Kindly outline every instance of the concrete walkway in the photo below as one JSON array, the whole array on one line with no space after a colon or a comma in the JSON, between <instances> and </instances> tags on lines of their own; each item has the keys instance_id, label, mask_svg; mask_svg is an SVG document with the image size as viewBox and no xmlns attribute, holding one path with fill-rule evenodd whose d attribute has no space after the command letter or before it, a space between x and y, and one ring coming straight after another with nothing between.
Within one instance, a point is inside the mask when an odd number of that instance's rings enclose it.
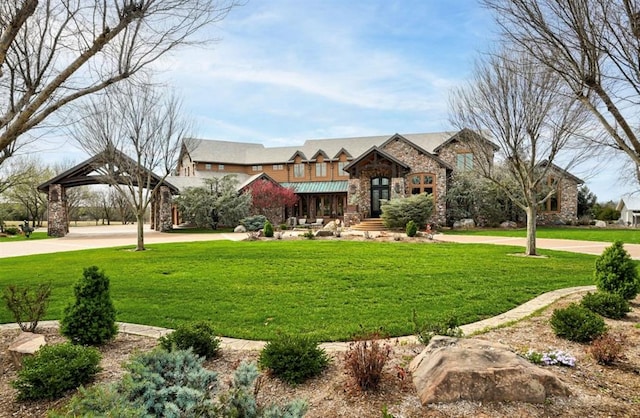
<instances>
[{"instance_id":1,"label":"concrete walkway","mask_svg":"<svg viewBox=\"0 0 640 418\"><path fill-rule=\"evenodd\" d=\"M135 225L124 226L72 227L69 234L62 238L29 241L9 242L0 242L0 258L28 255L120 246L130 246L135 249L137 235ZM565 296L575 293L595 290L595 286L584 286L557 290L543 294L522 305L502 314L474 323L460 326L465 335L469 335L504 325L524 318ZM145 244L221 240L230 240L237 241L245 239L247 235L243 233L186 234L161 233L151 230L145 225ZM538 248L599 255L610 243L553 239L537 239ZM438 234L433 239L441 242L474 243L519 246L525 247L525 238L518 238L479 236L449 235ZM120 332L156 338L173 331L165 328L125 323L118 323ZM253 341L222 337L222 348L237 350L260 350L266 343L262 341ZM329 352L345 351L350 344L345 342L327 342L320 346ZM634 259L640 259L640 244L625 244L625 248ZM407 343L411 344L419 342L415 336L391 338L390 342ZM40 327L58 327L58 321L41 321ZM17 324L0 324L0 330L18 328Z\"/></svg>"}]
</instances>

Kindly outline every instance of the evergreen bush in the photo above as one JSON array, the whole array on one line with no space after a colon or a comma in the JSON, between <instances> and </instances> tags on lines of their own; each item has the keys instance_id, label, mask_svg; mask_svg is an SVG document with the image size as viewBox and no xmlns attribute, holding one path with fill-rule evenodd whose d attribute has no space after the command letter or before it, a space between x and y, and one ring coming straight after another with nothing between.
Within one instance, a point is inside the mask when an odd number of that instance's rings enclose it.
<instances>
[{"instance_id":1,"label":"evergreen bush","mask_svg":"<svg viewBox=\"0 0 640 418\"><path fill-rule=\"evenodd\" d=\"M577 342L589 342L606 332L606 326L604 321L601 317L582 306L576 303L572 303L567 308L554 310L550 322L553 329L556 335L562 338Z\"/></svg>"},{"instance_id":2,"label":"evergreen bush","mask_svg":"<svg viewBox=\"0 0 640 418\"><path fill-rule=\"evenodd\" d=\"M637 272L635 263L631 258L628 252L624 249L622 241L615 241L612 245L604 250L602 254L596 261L595 271L594 275L597 288L602 291L619 294L624 298L628 300L634 299L640 290L640 279Z\"/></svg>"},{"instance_id":3,"label":"evergreen bush","mask_svg":"<svg viewBox=\"0 0 640 418\"><path fill-rule=\"evenodd\" d=\"M84 345L100 345L114 338L117 333L117 326L115 322L116 312L110 296L109 285L109 278L94 265L84 269L83 277L78 281L74 287L75 302L66 307L60 325L60 332L74 343Z\"/></svg>"},{"instance_id":4,"label":"evergreen bush","mask_svg":"<svg viewBox=\"0 0 640 418\"><path fill-rule=\"evenodd\" d=\"M37 288L21 287L14 285L7 286L4 291L3 296L7 309L11 312L14 319L22 331L27 332L35 332L38 323L44 316L48 307L49 299L51 292L51 284L40 284Z\"/></svg>"},{"instance_id":5,"label":"evergreen bush","mask_svg":"<svg viewBox=\"0 0 640 418\"><path fill-rule=\"evenodd\" d=\"M416 224L413 220L410 220L406 225L406 233L408 237L414 237L417 233L418 228Z\"/></svg>"},{"instance_id":6,"label":"evergreen bush","mask_svg":"<svg viewBox=\"0 0 640 418\"><path fill-rule=\"evenodd\" d=\"M626 316L626 315L630 310L629 302L619 294L600 291L594 293L589 292L582 298L581 305L593 312L608 318L615 319L620 319Z\"/></svg>"},{"instance_id":7,"label":"evergreen bush","mask_svg":"<svg viewBox=\"0 0 640 418\"><path fill-rule=\"evenodd\" d=\"M6 227L4 230L5 233L10 236L14 236L19 234L20 232L20 230L16 227Z\"/></svg>"},{"instance_id":8,"label":"evergreen bush","mask_svg":"<svg viewBox=\"0 0 640 418\"><path fill-rule=\"evenodd\" d=\"M267 218L263 215L256 215L250 216L245 218L240 221L240 224L244 226L249 231L258 231L264 228L266 222L268 222Z\"/></svg>"},{"instance_id":9,"label":"evergreen bush","mask_svg":"<svg viewBox=\"0 0 640 418\"><path fill-rule=\"evenodd\" d=\"M184 324L179 326L171 333L160 338L159 342L162 348L171 351L175 349L184 350L191 348L195 354L207 358L212 358L218 355L221 341L215 334L213 327L208 321L199 321L194 323Z\"/></svg>"},{"instance_id":10,"label":"evergreen bush","mask_svg":"<svg viewBox=\"0 0 640 418\"><path fill-rule=\"evenodd\" d=\"M18 373L18 378L12 382L12 386L18 390L18 400L55 399L59 398L67 391L78 387L91 381L95 375L100 369L99 364L101 357L99 352L94 348L79 346L68 343L45 345L36 352L34 356L24 357L22 368Z\"/></svg>"},{"instance_id":11,"label":"evergreen bush","mask_svg":"<svg viewBox=\"0 0 640 418\"><path fill-rule=\"evenodd\" d=\"M272 222L267 221L264 225L264 236L270 238L274 236L274 229L272 224L270 223Z\"/></svg>"},{"instance_id":12,"label":"evergreen bush","mask_svg":"<svg viewBox=\"0 0 640 418\"><path fill-rule=\"evenodd\" d=\"M318 347L317 341L305 336L281 335L269 342L268 342L260 354L259 361L260 368L268 369L273 375L290 384L299 384L311 377L318 375L325 369L329 362L329 358L324 350Z\"/></svg>"},{"instance_id":13,"label":"evergreen bush","mask_svg":"<svg viewBox=\"0 0 640 418\"><path fill-rule=\"evenodd\" d=\"M390 228L405 228L409 221L414 221L418 227L424 226L432 214L434 209L434 204L432 195L428 194L420 194L404 198L392 199L381 204L382 213L381 217L384 221L386 226Z\"/></svg>"}]
</instances>

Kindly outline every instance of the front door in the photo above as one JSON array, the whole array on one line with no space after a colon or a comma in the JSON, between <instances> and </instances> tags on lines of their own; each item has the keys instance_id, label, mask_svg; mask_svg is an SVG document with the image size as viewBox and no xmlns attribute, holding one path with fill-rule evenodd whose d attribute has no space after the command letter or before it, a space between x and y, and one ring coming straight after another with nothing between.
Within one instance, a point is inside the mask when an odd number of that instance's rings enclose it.
<instances>
[{"instance_id":1,"label":"front door","mask_svg":"<svg viewBox=\"0 0 640 418\"><path fill-rule=\"evenodd\" d=\"M389 199L390 193L390 179L386 177L375 177L371 179L371 218L379 218L381 214L381 201Z\"/></svg>"}]
</instances>

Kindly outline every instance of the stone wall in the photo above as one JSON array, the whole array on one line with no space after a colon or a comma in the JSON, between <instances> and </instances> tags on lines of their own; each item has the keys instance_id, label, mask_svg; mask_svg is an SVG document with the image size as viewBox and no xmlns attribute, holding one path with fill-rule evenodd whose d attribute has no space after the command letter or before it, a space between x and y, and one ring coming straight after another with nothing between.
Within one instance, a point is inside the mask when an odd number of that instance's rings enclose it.
<instances>
[{"instance_id":1,"label":"stone wall","mask_svg":"<svg viewBox=\"0 0 640 418\"><path fill-rule=\"evenodd\" d=\"M49 186L48 207L48 235L54 237L64 237L68 231L67 219L66 190L61 184L53 184Z\"/></svg>"},{"instance_id":2,"label":"stone wall","mask_svg":"<svg viewBox=\"0 0 640 418\"><path fill-rule=\"evenodd\" d=\"M541 224L558 224L557 223L570 224L577 222L577 211L578 183L571 179L565 178L560 181L559 190L559 212L539 212L538 217L538 223Z\"/></svg>"}]
</instances>

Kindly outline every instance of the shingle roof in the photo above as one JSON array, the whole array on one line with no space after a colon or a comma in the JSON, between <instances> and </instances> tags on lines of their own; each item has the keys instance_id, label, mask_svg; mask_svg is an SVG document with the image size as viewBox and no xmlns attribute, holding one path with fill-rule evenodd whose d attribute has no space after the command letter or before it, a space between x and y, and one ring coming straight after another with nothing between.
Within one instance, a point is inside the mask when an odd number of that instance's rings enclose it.
<instances>
[{"instance_id":1,"label":"shingle roof","mask_svg":"<svg viewBox=\"0 0 640 418\"><path fill-rule=\"evenodd\" d=\"M627 210L636 211L640 211L640 195L636 193L634 194L626 194L622 196L620 201L617 207L617 210L622 210L625 206Z\"/></svg>"}]
</instances>

